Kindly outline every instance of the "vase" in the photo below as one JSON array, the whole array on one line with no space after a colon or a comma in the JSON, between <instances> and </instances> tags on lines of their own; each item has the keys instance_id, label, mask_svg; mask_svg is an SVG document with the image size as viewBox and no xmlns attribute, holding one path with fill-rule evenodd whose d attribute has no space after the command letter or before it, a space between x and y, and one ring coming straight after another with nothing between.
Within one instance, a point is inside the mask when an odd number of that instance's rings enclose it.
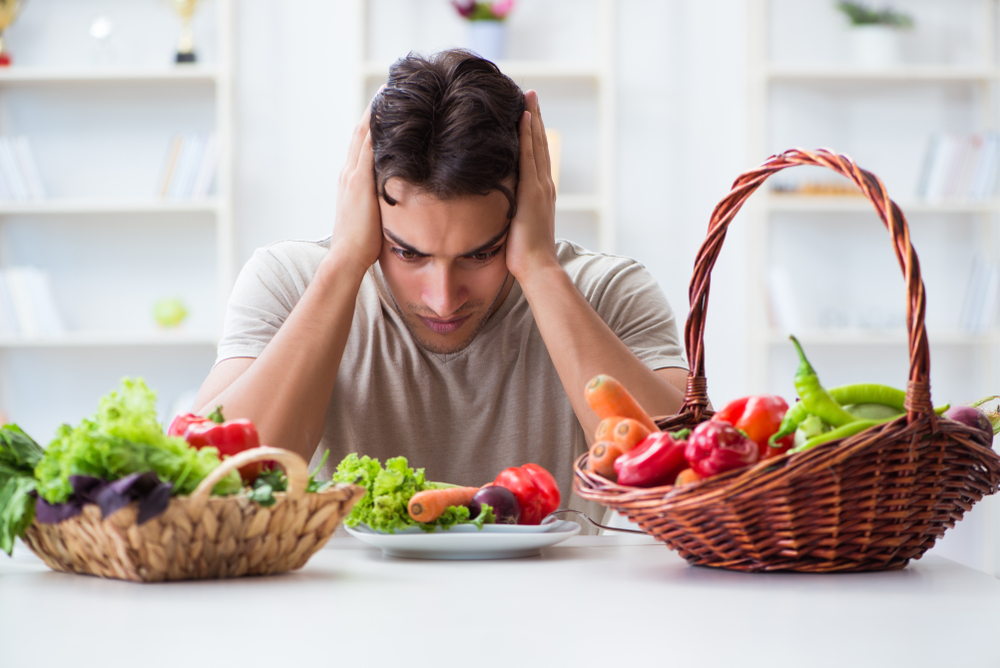
<instances>
[{"instance_id":1,"label":"vase","mask_svg":"<svg viewBox=\"0 0 1000 668\"><path fill-rule=\"evenodd\" d=\"M477 20L469 22L469 41L470 49L486 60L495 62L503 59L505 55L506 27L504 22L496 20Z\"/></svg>"},{"instance_id":2,"label":"vase","mask_svg":"<svg viewBox=\"0 0 1000 668\"><path fill-rule=\"evenodd\" d=\"M859 66L865 68L874 68L894 66L900 64L899 29L891 26L881 25L864 25L852 27L851 31L853 43L853 54L855 63Z\"/></svg>"}]
</instances>

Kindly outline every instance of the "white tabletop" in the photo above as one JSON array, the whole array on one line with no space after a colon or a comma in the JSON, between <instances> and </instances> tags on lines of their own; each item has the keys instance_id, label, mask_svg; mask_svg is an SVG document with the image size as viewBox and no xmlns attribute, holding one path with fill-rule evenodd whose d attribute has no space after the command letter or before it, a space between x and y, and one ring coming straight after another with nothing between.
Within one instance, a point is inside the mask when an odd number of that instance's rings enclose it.
<instances>
[{"instance_id":1,"label":"white tabletop","mask_svg":"<svg viewBox=\"0 0 1000 668\"><path fill-rule=\"evenodd\" d=\"M161 584L138 584L51 572L22 546L11 560L0 554L0 666L130 667L327 666L538 666L619 666L747 667L1000 666L1000 580L932 555L896 572L823 575L785 573L749 574L688 566L680 557L643 536L577 537L532 558L485 561L432 561L389 558L353 539L336 537L299 572L271 577Z\"/></svg>"}]
</instances>

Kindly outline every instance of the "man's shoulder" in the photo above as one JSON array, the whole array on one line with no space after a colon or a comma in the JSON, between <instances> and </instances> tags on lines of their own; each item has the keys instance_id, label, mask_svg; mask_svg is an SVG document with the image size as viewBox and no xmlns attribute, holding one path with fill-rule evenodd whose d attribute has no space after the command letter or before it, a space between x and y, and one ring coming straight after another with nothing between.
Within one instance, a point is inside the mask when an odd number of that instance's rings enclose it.
<instances>
[{"instance_id":1,"label":"man's shoulder","mask_svg":"<svg viewBox=\"0 0 1000 668\"><path fill-rule=\"evenodd\" d=\"M589 250L573 242L562 239L557 239L556 244L557 256L560 264L563 268L574 280L584 280L601 276L613 275L625 269L634 268L644 269L643 265L636 260L628 257Z\"/></svg>"},{"instance_id":2,"label":"man's shoulder","mask_svg":"<svg viewBox=\"0 0 1000 668\"><path fill-rule=\"evenodd\" d=\"M254 253L255 260L269 264L279 264L289 267L296 267L302 269L310 269L314 272L328 251L330 243L330 237L320 240L285 240L277 241L259 248Z\"/></svg>"}]
</instances>

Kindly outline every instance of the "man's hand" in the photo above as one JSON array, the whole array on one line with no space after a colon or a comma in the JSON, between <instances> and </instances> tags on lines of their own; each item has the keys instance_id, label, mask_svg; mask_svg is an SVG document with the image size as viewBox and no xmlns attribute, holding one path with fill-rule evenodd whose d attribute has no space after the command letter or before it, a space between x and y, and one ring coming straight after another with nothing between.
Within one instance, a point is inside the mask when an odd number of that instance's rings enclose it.
<instances>
[{"instance_id":1,"label":"man's hand","mask_svg":"<svg viewBox=\"0 0 1000 668\"><path fill-rule=\"evenodd\" d=\"M329 255L336 257L338 262L350 266L361 276L377 260L382 246L382 230L373 169L374 160L370 127L371 104L369 104L353 133L346 162L339 176L336 217Z\"/></svg>"},{"instance_id":2,"label":"man's hand","mask_svg":"<svg viewBox=\"0 0 1000 668\"><path fill-rule=\"evenodd\" d=\"M527 110L522 116L520 124L520 176L517 188L517 211L511 223L507 242L506 259L507 266L516 279L523 284L539 269L558 266L555 243L555 210L556 192L552 178L550 157L536 91L528 91L525 95Z\"/></svg>"}]
</instances>

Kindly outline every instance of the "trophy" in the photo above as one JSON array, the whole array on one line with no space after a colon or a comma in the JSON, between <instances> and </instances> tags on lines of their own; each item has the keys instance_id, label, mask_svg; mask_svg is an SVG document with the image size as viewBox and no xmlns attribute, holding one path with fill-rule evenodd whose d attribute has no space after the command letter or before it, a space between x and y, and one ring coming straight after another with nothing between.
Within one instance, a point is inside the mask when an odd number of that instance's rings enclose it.
<instances>
[{"instance_id":1,"label":"trophy","mask_svg":"<svg viewBox=\"0 0 1000 668\"><path fill-rule=\"evenodd\" d=\"M26 2L23 0L0 0L0 66L9 66L11 63L11 59L4 47L2 35L4 30L14 21Z\"/></svg>"},{"instance_id":2,"label":"trophy","mask_svg":"<svg viewBox=\"0 0 1000 668\"><path fill-rule=\"evenodd\" d=\"M194 47L194 35L192 25L192 19L197 10L199 0L167 0L168 4L172 7L176 14L181 18L182 24L175 61L177 63L195 63L197 59Z\"/></svg>"}]
</instances>

